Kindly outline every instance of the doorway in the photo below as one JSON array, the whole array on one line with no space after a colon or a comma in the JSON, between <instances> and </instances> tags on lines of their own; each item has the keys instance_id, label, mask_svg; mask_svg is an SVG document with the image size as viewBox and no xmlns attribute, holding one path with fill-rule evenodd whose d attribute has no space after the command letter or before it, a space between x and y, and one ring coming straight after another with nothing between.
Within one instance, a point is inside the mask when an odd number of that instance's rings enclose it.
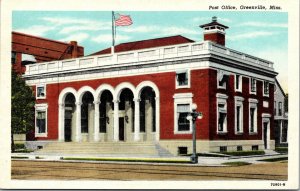
<instances>
[{"instance_id":1,"label":"doorway","mask_svg":"<svg viewBox=\"0 0 300 191\"><path fill-rule=\"evenodd\" d=\"M270 143L269 140L270 142L270 132L269 125L269 121L264 121L263 124L263 137L264 149L268 149L270 148L270 144L269 146Z\"/></svg>"},{"instance_id":2,"label":"doorway","mask_svg":"<svg viewBox=\"0 0 300 191\"><path fill-rule=\"evenodd\" d=\"M124 141L124 135L125 131L124 130L124 117L119 117L119 141Z\"/></svg>"},{"instance_id":3,"label":"doorway","mask_svg":"<svg viewBox=\"0 0 300 191\"><path fill-rule=\"evenodd\" d=\"M72 138L72 110L67 110L66 108L65 113L65 127L64 132L65 130L65 135L64 139L66 142L70 142L72 140L71 136Z\"/></svg>"}]
</instances>

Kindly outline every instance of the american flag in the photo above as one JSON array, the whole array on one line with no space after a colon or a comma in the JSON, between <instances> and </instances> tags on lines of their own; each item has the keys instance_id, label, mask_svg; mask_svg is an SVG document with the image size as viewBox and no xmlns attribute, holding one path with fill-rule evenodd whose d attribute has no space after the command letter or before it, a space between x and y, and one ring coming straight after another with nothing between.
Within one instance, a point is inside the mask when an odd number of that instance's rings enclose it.
<instances>
[{"instance_id":1,"label":"american flag","mask_svg":"<svg viewBox=\"0 0 300 191\"><path fill-rule=\"evenodd\" d=\"M133 24L133 23L130 16L128 15L120 15L119 13L119 17L115 20L115 26L128 26L132 24Z\"/></svg>"}]
</instances>

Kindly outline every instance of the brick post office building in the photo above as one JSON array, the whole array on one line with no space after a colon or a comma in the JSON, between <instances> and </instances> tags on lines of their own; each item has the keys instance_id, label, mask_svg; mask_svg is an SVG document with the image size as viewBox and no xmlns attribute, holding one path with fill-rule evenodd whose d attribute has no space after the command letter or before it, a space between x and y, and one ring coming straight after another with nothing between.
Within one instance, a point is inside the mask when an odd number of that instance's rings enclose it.
<instances>
[{"instance_id":1,"label":"brick post office building","mask_svg":"<svg viewBox=\"0 0 300 191\"><path fill-rule=\"evenodd\" d=\"M27 65L24 77L27 83L34 88L42 88L42 93L38 94L35 108L36 112L36 119L35 144L66 142L78 142L84 144L90 142L109 145L117 142L121 144L132 143L155 143L175 155L179 152L186 152L191 153L192 139L192 124L186 118L191 109L191 104L196 103L199 111L203 113L203 118L196 121L197 135L197 152L212 151L262 150L274 148L274 86L276 73L273 67L273 63L226 47L225 31L228 27L218 23L215 17L212 22L201 26L204 31L204 42L196 42L182 36L175 36L118 44L115 48L115 53L111 54L110 48L97 52L92 55L75 59L70 59Z\"/></svg>"}]
</instances>

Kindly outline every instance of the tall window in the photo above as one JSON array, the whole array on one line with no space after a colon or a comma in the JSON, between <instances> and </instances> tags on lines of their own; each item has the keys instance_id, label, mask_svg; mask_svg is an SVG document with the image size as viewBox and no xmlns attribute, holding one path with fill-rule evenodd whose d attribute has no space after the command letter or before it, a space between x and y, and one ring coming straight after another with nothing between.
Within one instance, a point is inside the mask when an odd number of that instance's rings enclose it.
<instances>
[{"instance_id":1,"label":"tall window","mask_svg":"<svg viewBox=\"0 0 300 191\"><path fill-rule=\"evenodd\" d=\"M258 101L255 99L249 99L249 127L249 132L252 133L257 133L257 105Z\"/></svg>"},{"instance_id":2,"label":"tall window","mask_svg":"<svg viewBox=\"0 0 300 191\"><path fill-rule=\"evenodd\" d=\"M274 115L277 115L277 105L275 100L274 103Z\"/></svg>"},{"instance_id":3,"label":"tall window","mask_svg":"<svg viewBox=\"0 0 300 191\"><path fill-rule=\"evenodd\" d=\"M235 76L235 90L238 91L242 91L242 76L237 74Z\"/></svg>"},{"instance_id":4,"label":"tall window","mask_svg":"<svg viewBox=\"0 0 300 191\"><path fill-rule=\"evenodd\" d=\"M37 111L36 124L37 129L37 133L46 133L46 111Z\"/></svg>"},{"instance_id":5,"label":"tall window","mask_svg":"<svg viewBox=\"0 0 300 191\"><path fill-rule=\"evenodd\" d=\"M237 96L235 96L235 132L236 134L243 133L243 104L244 98Z\"/></svg>"},{"instance_id":6,"label":"tall window","mask_svg":"<svg viewBox=\"0 0 300 191\"><path fill-rule=\"evenodd\" d=\"M11 53L11 63L14 64L16 63L16 53L17 52L13 51Z\"/></svg>"},{"instance_id":7,"label":"tall window","mask_svg":"<svg viewBox=\"0 0 300 191\"><path fill-rule=\"evenodd\" d=\"M177 71L176 74L176 87L188 87L189 85L189 72L186 70L182 70L184 71Z\"/></svg>"},{"instance_id":8,"label":"tall window","mask_svg":"<svg viewBox=\"0 0 300 191\"><path fill-rule=\"evenodd\" d=\"M216 95L217 99L217 133L227 133L227 100L228 96L224 94L219 94L219 93Z\"/></svg>"},{"instance_id":9,"label":"tall window","mask_svg":"<svg viewBox=\"0 0 300 191\"><path fill-rule=\"evenodd\" d=\"M251 92L250 90L251 93L256 93L256 79L252 78L251 77L250 88Z\"/></svg>"},{"instance_id":10,"label":"tall window","mask_svg":"<svg viewBox=\"0 0 300 191\"><path fill-rule=\"evenodd\" d=\"M192 124L187 118L188 115L190 111L192 102L193 94L191 93L178 93L173 96L174 100L174 134L188 134L192 133Z\"/></svg>"},{"instance_id":11,"label":"tall window","mask_svg":"<svg viewBox=\"0 0 300 191\"><path fill-rule=\"evenodd\" d=\"M264 95L269 95L269 82L265 81L264 82L263 84L264 88Z\"/></svg>"},{"instance_id":12,"label":"tall window","mask_svg":"<svg viewBox=\"0 0 300 191\"><path fill-rule=\"evenodd\" d=\"M218 104L218 111L219 115L218 120L218 132L225 132L227 120L227 113L226 109L225 104Z\"/></svg>"},{"instance_id":13,"label":"tall window","mask_svg":"<svg viewBox=\"0 0 300 191\"><path fill-rule=\"evenodd\" d=\"M188 104L178 104L177 107L178 124L178 131L190 131L190 122L187 118L188 115L190 111L190 105Z\"/></svg>"},{"instance_id":14,"label":"tall window","mask_svg":"<svg viewBox=\"0 0 300 191\"><path fill-rule=\"evenodd\" d=\"M47 104L36 104L35 107L35 136L38 137L46 137L47 135Z\"/></svg>"},{"instance_id":15,"label":"tall window","mask_svg":"<svg viewBox=\"0 0 300 191\"><path fill-rule=\"evenodd\" d=\"M282 124L281 131L281 142L283 143L287 143L287 139L288 125L287 121L282 121L281 126Z\"/></svg>"},{"instance_id":16,"label":"tall window","mask_svg":"<svg viewBox=\"0 0 300 191\"><path fill-rule=\"evenodd\" d=\"M281 116L282 116L282 102L278 102L278 115Z\"/></svg>"}]
</instances>

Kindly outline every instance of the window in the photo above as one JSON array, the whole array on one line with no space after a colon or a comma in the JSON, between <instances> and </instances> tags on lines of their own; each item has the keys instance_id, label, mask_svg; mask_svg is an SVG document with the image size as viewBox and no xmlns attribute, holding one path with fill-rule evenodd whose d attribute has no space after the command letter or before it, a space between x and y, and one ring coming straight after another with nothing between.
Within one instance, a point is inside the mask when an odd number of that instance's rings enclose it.
<instances>
[{"instance_id":1,"label":"window","mask_svg":"<svg viewBox=\"0 0 300 191\"><path fill-rule=\"evenodd\" d=\"M265 81L263 83L264 90L263 91L264 93L263 94L264 96L268 96L269 94L269 82Z\"/></svg>"},{"instance_id":2,"label":"window","mask_svg":"<svg viewBox=\"0 0 300 191\"><path fill-rule=\"evenodd\" d=\"M257 133L257 105L258 101L255 99L249 99L249 127L249 132L252 133Z\"/></svg>"},{"instance_id":3,"label":"window","mask_svg":"<svg viewBox=\"0 0 300 191\"><path fill-rule=\"evenodd\" d=\"M45 99L46 97L46 85L37 85L36 88L36 98L39 99Z\"/></svg>"},{"instance_id":4,"label":"window","mask_svg":"<svg viewBox=\"0 0 300 191\"><path fill-rule=\"evenodd\" d=\"M219 114L218 123L218 131L221 132L225 131L227 119L226 118L227 112L225 108L225 104L218 104L218 110Z\"/></svg>"},{"instance_id":5,"label":"window","mask_svg":"<svg viewBox=\"0 0 300 191\"><path fill-rule=\"evenodd\" d=\"M243 104L244 98L236 96L235 97L235 132L236 134L243 133Z\"/></svg>"},{"instance_id":6,"label":"window","mask_svg":"<svg viewBox=\"0 0 300 191\"><path fill-rule=\"evenodd\" d=\"M220 152L227 152L227 146L220 146Z\"/></svg>"},{"instance_id":7,"label":"window","mask_svg":"<svg viewBox=\"0 0 300 191\"><path fill-rule=\"evenodd\" d=\"M235 76L235 90L238 91L242 92L242 76L237 74Z\"/></svg>"},{"instance_id":8,"label":"window","mask_svg":"<svg viewBox=\"0 0 300 191\"><path fill-rule=\"evenodd\" d=\"M38 104L34 107L36 108L35 115L35 136L38 137L46 137L47 135L47 104Z\"/></svg>"},{"instance_id":9,"label":"window","mask_svg":"<svg viewBox=\"0 0 300 191\"><path fill-rule=\"evenodd\" d=\"M277 115L277 109L276 106L277 108L276 101L274 101L274 102L274 115Z\"/></svg>"},{"instance_id":10,"label":"window","mask_svg":"<svg viewBox=\"0 0 300 191\"><path fill-rule=\"evenodd\" d=\"M188 115L191 111L191 107L193 94L191 93L178 93L173 96L174 100L174 133L177 134L188 134L192 133L192 124L187 118Z\"/></svg>"},{"instance_id":11,"label":"window","mask_svg":"<svg viewBox=\"0 0 300 191\"><path fill-rule=\"evenodd\" d=\"M227 98L229 97L223 94L217 94L217 127L217 133L226 133L227 131Z\"/></svg>"},{"instance_id":12,"label":"window","mask_svg":"<svg viewBox=\"0 0 300 191\"><path fill-rule=\"evenodd\" d=\"M287 143L287 137L288 129L288 125L287 121L282 121L281 125L282 123L281 132L281 143Z\"/></svg>"},{"instance_id":13,"label":"window","mask_svg":"<svg viewBox=\"0 0 300 191\"><path fill-rule=\"evenodd\" d=\"M259 150L258 147L259 149L258 145L252 145L252 151L255 151Z\"/></svg>"},{"instance_id":14,"label":"window","mask_svg":"<svg viewBox=\"0 0 300 191\"><path fill-rule=\"evenodd\" d=\"M44 111L37 111L36 123L37 129L37 133L45 133L46 131L46 112Z\"/></svg>"},{"instance_id":15,"label":"window","mask_svg":"<svg viewBox=\"0 0 300 191\"><path fill-rule=\"evenodd\" d=\"M14 64L16 63L16 52L12 51L11 54L11 63Z\"/></svg>"},{"instance_id":16,"label":"window","mask_svg":"<svg viewBox=\"0 0 300 191\"><path fill-rule=\"evenodd\" d=\"M184 147L180 146L182 147L178 147L178 155L184 155L188 154L188 147Z\"/></svg>"},{"instance_id":17,"label":"window","mask_svg":"<svg viewBox=\"0 0 300 191\"><path fill-rule=\"evenodd\" d=\"M190 122L187 118L188 115L190 111L190 105L188 104L178 104L177 107L178 125L178 131L189 131L190 129Z\"/></svg>"},{"instance_id":18,"label":"window","mask_svg":"<svg viewBox=\"0 0 300 191\"><path fill-rule=\"evenodd\" d=\"M243 151L243 147L241 146L237 146L237 151Z\"/></svg>"},{"instance_id":19,"label":"window","mask_svg":"<svg viewBox=\"0 0 300 191\"><path fill-rule=\"evenodd\" d=\"M229 77L229 74L224 71L220 70L219 69L217 76L217 81L219 90L220 89L226 89L226 85L228 81Z\"/></svg>"},{"instance_id":20,"label":"window","mask_svg":"<svg viewBox=\"0 0 300 191\"><path fill-rule=\"evenodd\" d=\"M282 102L278 102L278 115L281 116L282 116Z\"/></svg>"},{"instance_id":21,"label":"window","mask_svg":"<svg viewBox=\"0 0 300 191\"><path fill-rule=\"evenodd\" d=\"M176 87L178 88L185 87L183 88L189 87L189 72L187 70L183 70L181 71L177 71L176 74Z\"/></svg>"},{"instance_id":22,"label":"window","mask_svg":"<svg viewBox=\"0 0 300 191\"><path fill-rule=\"evenodd\" d=\"M250 93L255 94L256 92L256 79L252 78L249 80L251 80L250 83Z\"/></svg>"}]
</instances>

